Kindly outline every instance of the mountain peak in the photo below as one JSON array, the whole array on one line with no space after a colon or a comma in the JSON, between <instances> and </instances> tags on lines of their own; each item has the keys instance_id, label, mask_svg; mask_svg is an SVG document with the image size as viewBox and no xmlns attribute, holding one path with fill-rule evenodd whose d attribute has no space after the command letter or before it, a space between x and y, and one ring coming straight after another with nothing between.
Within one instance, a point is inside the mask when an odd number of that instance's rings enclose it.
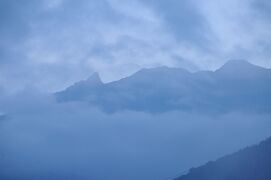
<instances>
[{"instance_id":1,"label":"mountain peak","mask_svg":"<svg viewBox=\"0 0 271 180\"><path fill-rule=\"evenodd\" d=\"M253 65L247 61L245 60L229 60L221 67L235 67L250 66L255 66Z\"/></svg>"},{"instance_id":2,"label":"mountain peak","mask_svg":"<svg viewBox=\"0 0 271 180\"><path fill-rule=\"evenodd\" d=\"M257 76L263 72L265 72L265 68L255 65L252 64L247 61L243 60L228 60L223 66L214 72L221 74L225 74L230 77L232 76L247 77L252 77Z\"/></svg>"},{"instance_id":3,"label":"mountain peak","mask_svg":"<svg viewBox=\"0 0 271 180\"><path fill-rule=\"evenodd\" d=\"M92 84L102 84L102 82L98 73L96 72L94 72L86 81L87 83Z\"/></svg>"}]
</instances>

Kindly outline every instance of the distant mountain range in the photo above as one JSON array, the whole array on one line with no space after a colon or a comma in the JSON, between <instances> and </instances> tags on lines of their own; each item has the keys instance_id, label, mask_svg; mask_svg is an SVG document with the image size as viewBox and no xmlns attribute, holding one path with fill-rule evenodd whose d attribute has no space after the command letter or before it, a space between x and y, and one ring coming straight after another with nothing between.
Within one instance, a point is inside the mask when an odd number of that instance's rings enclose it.
<instances>
[{"instance_id":1,"label":"distant mountain range","mask_svg":"<svg viewBox=\"0 0 271 180\"><path fill-rule=\"evenodd\" d=\"M252 111L271 112L271 69L264 68L251 64L246 61L238 60L233 60L228 62L219 69L215 71L201 71L194 73L189 72L181 68L175 68L161 67L149 69L143 69L128 77L117 81L104 84L100 79L98 74L96 73L86 80L78 82L64 90L60 92L55 93L56 99L60 102L78 101L87 103L91 105L96 106L107 112L113 112L123 110L146 111L144 112L158 113L175 110L192 111L200 111L206 113L210 113L234 111Z\"/></svg>"},{"instance_id":2,"label":"distant mountain range","mask_svg":"<svg viewBox=\"0 0 271 180\"><path fill-rule=\"evenodd\" d=\"M174 180L270 180L271 178L271 138L267 139L268 140L262 142L258 145L253 146L249 147L231 155L226 156L214 162L210 162L203 166L196 168L192 168L189 173L180 177Z\"/></svg>"}]
</instances>

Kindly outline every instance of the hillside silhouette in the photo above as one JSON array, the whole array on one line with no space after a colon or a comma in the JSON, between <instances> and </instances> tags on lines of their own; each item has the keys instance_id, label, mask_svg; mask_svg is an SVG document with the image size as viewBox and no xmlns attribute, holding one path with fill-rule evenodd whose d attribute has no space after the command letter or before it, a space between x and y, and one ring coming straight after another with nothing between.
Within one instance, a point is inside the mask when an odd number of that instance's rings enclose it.
<instances>
[{"instance_id":1,"label":"hillside silhouette","mask_svg":"<svg viewBox=\"0 0 271 180\"><path fill-rule=\"evenodd\" d=\"M257 145L243 149L238 152L224 157L214 162L208 162L207 164L197 168L190 169L189 173L180 177L174 180L270 180L271 178L271 137Z\"/></svg>"}]
</instances>

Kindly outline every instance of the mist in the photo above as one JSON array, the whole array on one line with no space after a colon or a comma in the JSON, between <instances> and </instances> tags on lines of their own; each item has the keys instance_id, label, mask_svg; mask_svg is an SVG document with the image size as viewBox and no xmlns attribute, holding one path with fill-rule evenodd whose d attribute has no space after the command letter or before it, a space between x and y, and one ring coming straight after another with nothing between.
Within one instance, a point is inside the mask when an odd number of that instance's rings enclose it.
<instances>
[{"instance_id":1,"label":"mist","mask_svg":"<svg viewBox=\"0 0 271 180\"><path fill-rule=\"evenodd\" d=\"M237 111L210 114L202 113L188 113L181 111L170 111L165 113L155 114L132 111L121 111L111 114L106 113L96 108L83 103L57 103L52 95L22 92L15 95L1 96L0 107L4 118L0 118L0 178L5 179L93 179L98 180L111 179L148 180L152 179L159 180L173 179L193 167L198 166L210 160L215 160L223 155L231 153L249 145L254 144L271 135L271 113L252 113Z\"/></svg>"}]
</instances>

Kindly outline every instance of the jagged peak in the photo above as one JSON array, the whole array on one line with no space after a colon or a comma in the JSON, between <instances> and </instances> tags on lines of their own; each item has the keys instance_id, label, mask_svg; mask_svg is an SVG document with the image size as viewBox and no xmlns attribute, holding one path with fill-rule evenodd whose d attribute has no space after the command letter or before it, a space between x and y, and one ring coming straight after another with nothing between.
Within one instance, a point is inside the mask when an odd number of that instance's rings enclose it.
<instances>
[{"instance_id":1,"label":"jagged peak","mask_svg":"<svg viewBox=\"0 0 271 180\"><path fill-rule=\"evenodd\" d=\"M102 82L98 73L96 72L95 72L86 80L88 83L95 84L102 84Z\"/></svg>"}]
</instances>

